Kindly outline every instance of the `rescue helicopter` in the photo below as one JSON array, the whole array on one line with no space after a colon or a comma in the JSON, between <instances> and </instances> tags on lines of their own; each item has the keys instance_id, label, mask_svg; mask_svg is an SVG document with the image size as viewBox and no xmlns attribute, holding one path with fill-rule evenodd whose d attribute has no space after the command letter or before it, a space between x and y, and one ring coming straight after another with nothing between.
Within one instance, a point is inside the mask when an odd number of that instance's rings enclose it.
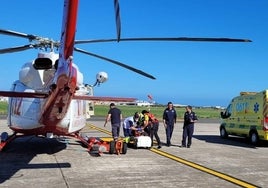
<instances>
[{"instance_id":1,"label":"rescue helicopter","mask_svg":"<svg viewBox=\"0 0 268 188\"><path fill-rule=\"evenodd\" d=\"M155 79L155 77L143 71L106 57L89 52L75 46L75 45L87 43L138 41L185 41L208 42L251 42L247 39L217 38L195 38L181 37L159 38L121 38L121 28L119 6L119 0L114 0L115 16L117 32L117 37L110 39L76 40L76 26L79 0L64 0L63 7L63 12L62 29L60 33L60 41L55 41L41 36L4 29L0 29L0 34L28 39L30 44L0 49L0 54L13 53L31 49L39 49L38 55L34 60L24 64L19 72L19 79L13 83L10 91L0 91L0 96L9 97L7 122L8 126L14 133L10 135L6 132L1 133L0 152L9 143L17 137L33 135L43 137L52 138L56 136L63 136L76 138L88 146L88 141L79 134L86 124L87 118L88 101L132 101L136 98L101 97L93 96L91 85L84 84L83 75L78 66L73 60L74 52L78 52L104 60L135 72L151 79ZM93 86L100 84L106 81L109 76L104 72L99 72L96 77L96 81ZM40 50L41 49L47 49L47 51Z\"/></svg>"}]
</instances>

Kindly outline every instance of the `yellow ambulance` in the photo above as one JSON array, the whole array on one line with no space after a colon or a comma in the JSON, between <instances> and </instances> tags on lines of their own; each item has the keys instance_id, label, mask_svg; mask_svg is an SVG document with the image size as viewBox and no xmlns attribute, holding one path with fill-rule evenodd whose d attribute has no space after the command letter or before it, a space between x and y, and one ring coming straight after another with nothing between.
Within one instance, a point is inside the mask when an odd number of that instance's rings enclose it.
<instances>
[{"instance_id":1,"label":"yellow ambulance","mask_svg":"<svg viewBox=\"0 0 268 188\"><path fill-rule=\"evenodd\" d=\"M268 90L265 90L261 92L241 92L240 95L232 99L230 103L226 109L225 112L221 112L220 136L227 139L228 135L233 135L245 137L249 138L250 142L255 145L257 144L259 140L268 140Z\"/></svg>"}]
</instances>

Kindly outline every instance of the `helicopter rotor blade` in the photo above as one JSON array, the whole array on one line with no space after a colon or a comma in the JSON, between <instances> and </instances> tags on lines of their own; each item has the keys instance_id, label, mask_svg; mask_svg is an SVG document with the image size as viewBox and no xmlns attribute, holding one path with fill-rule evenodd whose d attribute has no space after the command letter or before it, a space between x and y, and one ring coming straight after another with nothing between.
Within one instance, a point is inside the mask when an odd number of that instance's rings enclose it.
<instances>
[{"instance_id":1,"label":"helicopter rotor blade","mask_svg":"<svg viewBox=\"0 0 268 188\"><path fill-rule=\"evenodd\" d=\"M143 38L121 38L120 41L168 41L187 42L252 42L252 41L248 39L244 39L226 38L205 38L187 37L166 37L168 38L162 37L155 37L149 38L151 37L147 37ZM93 39L91 40L76 40L75 43L76 44L90 43L107 42L115 42L119 40L115 39Z\"/></svg>"},{"instance_id":2,"label":"helicopter rotor blade","mask_svg":"<svg viewBox=\"0 0 268 188\"><path fill-rule=\"evenodd\" d=\"M142 75L151 79L156 79L155 77L147 73L145 73L145 72L135 68L119 62L105 57L89 52L75 47L74 49L75 51L83 53L97 58L107 61L120 66L125 68Z\"/></svg>"},{"instance_id":3,"label":"helicopter rotor blade","mask_svg":"<svg viewBox=\"0 0 268 188\"><path fill-rule=\"evenodd\" d=\"M115 14L116 21L117 37L117 42L121 41L120 40L121 34L121 26L120 11L119 2L118 0L114 0L114 4Z\"/></svg>"},{"instance_id":4,"label":"helicopter rotor blade","mask_svg":"<svg viewBox=\"0 0 268 188\"><path fill-rule=\"evenodd\" d=\"M0 34L3 34L13 36L19 37L26 38L30 40L33 40L38 38L39 37L34 35L23 33L18 32L9 30L0 29Z\"/></svg>"},{"instance_id":5,"label":"helicopter rotor blade","mask_svg":"<svg viewBox=\"0 0 268 188\"><path fill-rule=\"evenodd\" d=\"M31 44L29 44L27 45L14 47L10 48L0 49L0 54L9 53L17 52L27 50L35 47Z\"/></svg>"}]
</instances>

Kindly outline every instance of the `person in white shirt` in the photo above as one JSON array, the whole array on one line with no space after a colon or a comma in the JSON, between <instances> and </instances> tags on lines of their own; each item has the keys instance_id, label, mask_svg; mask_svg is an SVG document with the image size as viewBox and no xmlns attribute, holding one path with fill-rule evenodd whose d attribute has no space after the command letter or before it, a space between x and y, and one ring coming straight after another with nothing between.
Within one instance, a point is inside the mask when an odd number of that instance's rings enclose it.
<instances>
[{"instance_id":1,"label":"person in white shirt","mask_svg":"<svg viewBox=\"0 0 268 188\"><path fill-rule=\"evenodd\" d=\"M132 136L132 131L131 127L138 121L139 117L139 113L137 112L133 115L135 116L131 116L124 119L123 123L123 127L124 137Z\"/></svg>"}]
</instances>

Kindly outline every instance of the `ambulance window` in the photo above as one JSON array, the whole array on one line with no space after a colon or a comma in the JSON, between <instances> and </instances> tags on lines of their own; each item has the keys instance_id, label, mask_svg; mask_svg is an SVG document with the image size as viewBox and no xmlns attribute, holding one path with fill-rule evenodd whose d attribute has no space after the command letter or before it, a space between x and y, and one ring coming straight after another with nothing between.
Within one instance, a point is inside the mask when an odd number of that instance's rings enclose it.
<instances>
[{"instance_id":1,"label":"ambulance window","mask_svg":"<svg viewBox=\"0 0 268 188\"><path fill-rule=\"evenodd\" d=\"M230 104L227 108L225 114L226 112L226 118L230 117L232 112L232 105Z\"/></svg>"},{"instance_id":2,"label":"ambulance window","mask_svg":"<svg viewBox=\"0 0 268 188\"><path fill-rule=\"evenodd\" d=\"M230 117L231 115L232 109L232 105L231 104L227 107L226 111L221 113L221 118L225 119Z\"/></svg>"}]
</instances>

